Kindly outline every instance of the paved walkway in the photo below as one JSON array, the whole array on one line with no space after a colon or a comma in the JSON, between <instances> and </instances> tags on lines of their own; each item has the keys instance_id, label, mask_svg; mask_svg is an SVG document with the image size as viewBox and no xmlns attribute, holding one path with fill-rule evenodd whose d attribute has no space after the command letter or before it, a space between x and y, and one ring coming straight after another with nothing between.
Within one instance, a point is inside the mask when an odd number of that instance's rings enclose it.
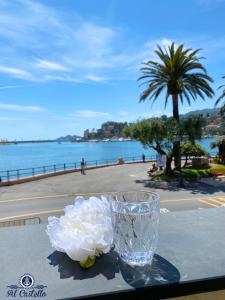
<instances>
[{"instance_id":1,"label":"paved walkway","mask_svg":"<svg viewBox=\"0 0 225 300\"><path fill-rule=\"evenodd\" d=\"M164 189L173 191L176 190L176 183L168 185L164 183L151 183L149 178L147 172L151 164L149 163L140 163L136 164L128 164L112 166L91 170L86 170L85 175L80 174L80 172L76 172L47 178L29 182L10 186L4 186L0 187L0 201L15 198L39 197L57 195L67 195L85 193L93 193L110 192L122 190L147 189L159 190Z\"/></svg>"},{"instance_id":2,"label":"paved walkway","mask_svg":"<svg viewBox=\"0 0 225 300\"><path fill-rule=\"evenodd\" d=\"M174 197L174 192L181 191L188 194L214 194L218 192L225 192L225 184L223 180L203 179L198 182L192 182L186 183L186 189L179 189L176 182L169 183L161 182L152 182L146 173L151 163L139 163L137 164L129 164L114 166L86 171L86 175L82 175L78 172L42 179L35 181L9 186L4 186L0 187L0 201L15 198L38 197L54 195L74 194L78 193L109 192L123 190L148 189L159 191L166 192L168 199L173 195Z\"/></svg>"},{"instance_id":3,"label":"paved walkway","mask_svg":"<svg viewBox=\"0 0 225 300\"><path fill-rule=\"evenodd\" d=\"M86 175L82 175L78 172L62 175L47 178L34 181L11 186L0 187L0 201L4 199L31 197L48 195L67 194L94 192L107 192L129 189L138 189L142 187L134 182L137 180L144 180L148 178L146 172L150 164L139 164L130 164L113 166L86 171Z\"/></svg>"},{"instance_id":4,"label":"paved walkway","mask_svg":"<svg viewBox=\"0 0 225 300\"><path fill-rule=\"evenodd\" d=\"M187 183L185 189L178 189L176 183L158 183L150 181L146 172L149 167L149 163L141 163L137 164L131 164L121 165L87 171L85 176L78 173L74 173L58 176L6 187L0 187L0 221L10 219L23 218L37 216L45 217L49 215L53 215L62 214L64 206L73 203L75 195L82 194L89 195L106 193L124 190L136 190L143 189L155 191L160 194L161 202L161 212L165 213L169 211L179 210L220 207L225 204L225 184L217 181L209 180Z\"/></svg>"}]
</instances>

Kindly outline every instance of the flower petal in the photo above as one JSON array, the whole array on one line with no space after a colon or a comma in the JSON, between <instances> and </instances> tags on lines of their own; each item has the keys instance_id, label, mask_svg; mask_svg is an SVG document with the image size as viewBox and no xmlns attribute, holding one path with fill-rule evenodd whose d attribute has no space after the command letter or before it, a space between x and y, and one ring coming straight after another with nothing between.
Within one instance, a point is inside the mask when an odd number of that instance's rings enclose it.
<instances>
[{"instance_id":1,"label":"flower petal","mask_svg":"<svg viewBox=\"0 0 225 300\"><path fill-rule=\"evenodd\" d=\"M102 252L105 253L109 252L113 241L113 233L111 215L111 211L109 199L105 196L98 198L93 196L88 199L80 196L75 199L74 205L69 205L64 208L65 215L58 218L54 217L49 217L48 220L49 223L46 231L52 245L56 250L67 253L70 258L77 261L84 261L88 259L88 257L97 255Z\"/></svg>"}]
</instances>

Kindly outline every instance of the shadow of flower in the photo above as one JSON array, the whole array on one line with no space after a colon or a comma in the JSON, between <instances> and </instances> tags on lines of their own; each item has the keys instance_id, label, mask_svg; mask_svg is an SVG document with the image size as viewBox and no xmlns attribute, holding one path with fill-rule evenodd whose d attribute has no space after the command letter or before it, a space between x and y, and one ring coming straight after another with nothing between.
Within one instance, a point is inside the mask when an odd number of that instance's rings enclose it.
<instances>
[{"instance_id":1,"label":"shadow of flower","mask_svg":"<svg viewBox=\"0 0 225 300\"><path fill-rule=\"evenodd\" d=\"M108 280L115 278L115 274L119 272L119 266L118 262L119 258L117 254L113 251L107 254L101 256L97 259L95 264L92 268L88 269L83 269L80 267L78 262L72 260L64 253L59 252L55 251L47 257L50 261L50 265L54 266L54 267L58 266L58 271L60 274L60 278L63 279L73 277L74 280L81 280L95 277L100 274L104 275Z\"/></svg>"}]
</instances>

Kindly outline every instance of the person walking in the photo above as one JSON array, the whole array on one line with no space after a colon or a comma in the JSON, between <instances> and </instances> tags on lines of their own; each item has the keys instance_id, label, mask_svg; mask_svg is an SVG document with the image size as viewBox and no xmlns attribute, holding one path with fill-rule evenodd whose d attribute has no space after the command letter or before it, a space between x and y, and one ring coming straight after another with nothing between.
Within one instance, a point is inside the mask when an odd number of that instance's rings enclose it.
<instances>
[{"instance_id":1,"label":"person walking","mask_svg":"<svg viewBox=\"0 0 225 300\"><path fill-rule=\"evenodd\" d=\"M142 162L145 163L145 154L143 152L142 157Z\"/></svg>"},{"instance_id":2,"label":"person walking","mask_svg":"<svg viewBox=\"0 0 225 300\"><path fill-rule=\"evenodd\" d=\"M83 157L80 163L81 169L81 174L85 175L85 162Z\"/></svg>"}]
</instances>

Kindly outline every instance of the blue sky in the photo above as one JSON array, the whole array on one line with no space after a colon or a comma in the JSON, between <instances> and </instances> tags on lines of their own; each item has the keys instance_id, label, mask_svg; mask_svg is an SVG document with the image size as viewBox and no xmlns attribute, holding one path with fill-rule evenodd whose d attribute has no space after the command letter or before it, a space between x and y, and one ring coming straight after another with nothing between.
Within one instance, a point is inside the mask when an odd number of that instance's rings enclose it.
<instances>
[{"instance_id":1,"label":"blue sky","mask_svg":"<svg viewBox=\"0 0 225 300\"><path fill-rule=\"evenodd\" d=\"M158 116L162 114L171 114L171 103L164 109L164 95L152 106L150 102L142 103L138 102L141 89L136 81L140 74L141 62L154 58L154 50L157 43L165 46L172 41L194 48L203 48L202 55L207 58L204 62L209 74L213 77L215 90L222 83L221 77L225 72L225 36L224 32L225 0L159 0L155 1L145 0L49 0L42 1L19 0L0 0L0 138L17 139L30 139L53 138L68 134L82 134L85 128L99 128L102 123L108 120L123 121L132 121L141 117ZM199 100L190 107L185 104L180 109L181 113L192 110L214 106L214 99L204 101Z\"/></svg>"}]
</instances>

